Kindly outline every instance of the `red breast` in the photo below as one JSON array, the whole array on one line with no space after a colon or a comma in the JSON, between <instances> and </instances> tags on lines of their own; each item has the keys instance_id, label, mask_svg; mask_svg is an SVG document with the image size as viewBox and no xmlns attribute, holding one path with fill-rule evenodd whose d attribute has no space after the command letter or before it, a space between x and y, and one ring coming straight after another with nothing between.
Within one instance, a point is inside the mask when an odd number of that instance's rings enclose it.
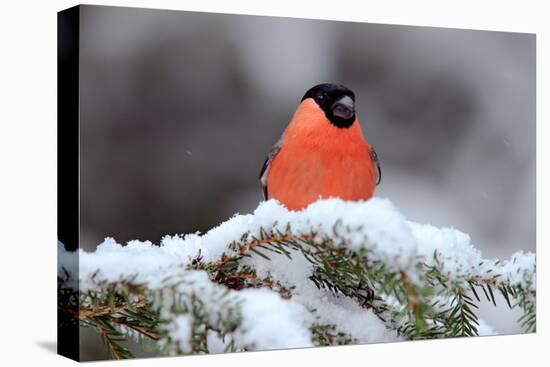
<instances>
[{"instance_id":1,"label":"red breast","mask_svg":"<svg viewBox=\"0 0 550 367\"><path fill-rule=\"evenodd\" d=\"M332 197L347 200L366 200L373 196L377 178L371 154L371 148L365 139L358 121L354 113L351 125L344 127L337 126L328 119L327 114L314 98L305 98L301 102L283 135L281 147L271 161L267 175L267 197L276 199L291 210L299 210L320 198Z\"/></svg>"}]
</instances>

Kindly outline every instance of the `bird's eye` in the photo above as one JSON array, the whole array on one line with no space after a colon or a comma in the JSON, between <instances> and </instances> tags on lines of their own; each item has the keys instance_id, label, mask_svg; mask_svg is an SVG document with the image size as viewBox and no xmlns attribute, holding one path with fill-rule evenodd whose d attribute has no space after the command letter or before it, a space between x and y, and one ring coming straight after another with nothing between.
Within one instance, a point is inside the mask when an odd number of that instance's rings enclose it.
<instances>
[{"instance_id":1,"label":"bird's eye","mask_svg":"<svg viewBox=\"0 0 550 367\"><path fill-rule=\"evenodd\" d=\"M325 96L323 95L318 95L317 94L316 99L318 102L322 102L325 101Z\"/></svg>"}]
</instances>

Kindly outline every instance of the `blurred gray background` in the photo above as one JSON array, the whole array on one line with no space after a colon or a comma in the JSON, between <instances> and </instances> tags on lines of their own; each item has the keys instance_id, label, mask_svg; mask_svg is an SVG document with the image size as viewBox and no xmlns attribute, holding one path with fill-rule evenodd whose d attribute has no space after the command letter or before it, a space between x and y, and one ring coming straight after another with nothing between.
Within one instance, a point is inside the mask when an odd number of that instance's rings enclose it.
<instances>
[{"instance_id":1,"label":"blurred gray background","mask_svg":"<svg viewBox=\"0 0 550 367\"><path fill-rule=\"evenodd\" d=\"M206 231L236 213L250 213L262 199L257 177L266 153L285 128L306 89L321 82L339 82L356 92L359 119L366 137L377 150L382 163L383 179L375 195L390 198L411 221L453 227L470 234L485 257L507 258L518 249L535 251L535 35L527 34L249 16L123 8L83 6L81 24L81 244L90 251L107 236L114 236L120 244L133 239L149 240L158 244L162 235Z\"/></svg>"}]
</instances>

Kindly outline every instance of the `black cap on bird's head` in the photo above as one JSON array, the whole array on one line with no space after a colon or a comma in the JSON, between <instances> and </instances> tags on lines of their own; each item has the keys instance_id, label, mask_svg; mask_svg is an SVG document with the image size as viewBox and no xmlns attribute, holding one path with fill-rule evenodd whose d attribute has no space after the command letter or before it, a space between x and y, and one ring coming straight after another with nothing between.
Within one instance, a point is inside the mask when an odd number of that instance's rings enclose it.
<instances>
[{"instance_id":1,"label":"black cap on bird's head","mask_svg":"<svg viewBox=\"0 0 550 367\"><path fill-rule=\"evenodd\" d=\"M351 126L355 120L355 96L354 92L342 85L325 83L314 86L306 92L301 101L311 98L317 103L324 112L326 116L333 125L340 128L347 128Z\"/></svg>"}]
</instances>

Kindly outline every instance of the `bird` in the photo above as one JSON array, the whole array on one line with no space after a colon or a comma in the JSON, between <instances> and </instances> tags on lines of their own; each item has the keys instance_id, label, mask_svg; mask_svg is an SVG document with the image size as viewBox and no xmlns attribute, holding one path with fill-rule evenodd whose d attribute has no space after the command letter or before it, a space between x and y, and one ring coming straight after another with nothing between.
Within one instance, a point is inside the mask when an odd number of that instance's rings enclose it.
<instances>
[{"instance_id":1,"label":"bird","mask_svg":"<svg viewBox=\"0 0 550 367\"><path fill-rule=\"evenodd\" d=\"M355 100L355 92L340 84L324 83L314 86L306 91L288 125L281 136L269 151L260 172L259 179L265 201L274 198L290 210L300 211L318 199L335 198L350 201L366 200L372 197L377 185L380 184L382 171L378 155L365 138L356 115Z\"/></svg>"}]
</instances>

